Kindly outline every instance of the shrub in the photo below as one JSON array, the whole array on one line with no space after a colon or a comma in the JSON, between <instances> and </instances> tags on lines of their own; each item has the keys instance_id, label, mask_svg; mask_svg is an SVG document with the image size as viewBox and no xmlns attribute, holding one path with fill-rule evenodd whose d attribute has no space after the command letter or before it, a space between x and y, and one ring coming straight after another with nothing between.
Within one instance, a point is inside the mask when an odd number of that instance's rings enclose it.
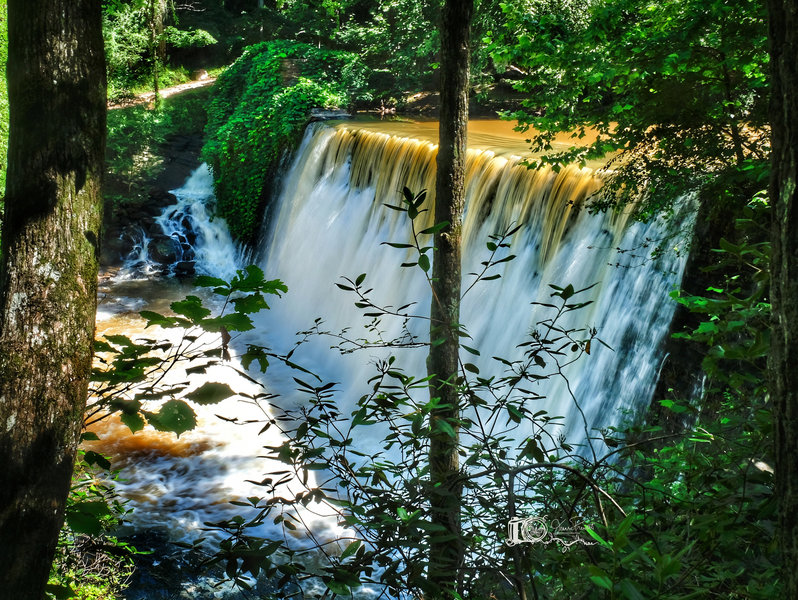
<instances>
[{"instance_id":1,"label":"shrub","mask_svg":"<svg viewBox=\"0 0 798 600\"><path fill-rule=\"evenodd\" d=\"M250 46L239 59L219 77L208 111L207 141L202 154L213 170L218 214L226 219L234 237L250 242L257 231L258 221L277 162L284 151L293 147L307 122L312 108L329 108L346 105L353 101L369 98L365 86L368 76L366 68L355 54L321 49L295 42L273 41Z\"/></svg>"}]
</instances>

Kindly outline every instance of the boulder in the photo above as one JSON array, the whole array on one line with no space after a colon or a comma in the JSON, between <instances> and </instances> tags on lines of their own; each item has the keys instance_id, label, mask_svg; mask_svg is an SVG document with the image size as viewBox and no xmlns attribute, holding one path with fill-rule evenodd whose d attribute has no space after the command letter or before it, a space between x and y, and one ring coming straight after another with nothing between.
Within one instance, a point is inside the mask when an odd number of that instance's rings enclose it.
<instances>
[{"instance_id":1,"label":"boulder","mask_svg":"<svg viewBox=\"0 0 798 600\"><path fill-rule=\"evenodd\" d=\"M150 240L148 247L148 253L149 257L152 262L164 265L169 265L173 263L177 260L177 250L172 239L162 234Z\"/></svg>"}]
</instances>

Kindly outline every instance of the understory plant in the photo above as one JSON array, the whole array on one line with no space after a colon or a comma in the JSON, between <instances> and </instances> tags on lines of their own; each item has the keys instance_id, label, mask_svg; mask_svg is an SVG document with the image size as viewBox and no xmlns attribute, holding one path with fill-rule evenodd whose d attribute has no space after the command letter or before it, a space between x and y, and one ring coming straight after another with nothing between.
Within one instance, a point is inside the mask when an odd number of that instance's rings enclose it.
<instances>
[{"instance_id":1,"label":"understory plant","mask_svg":"<svg viewBox=\"0 0 798 600\"><path fill-rule=\"evenodd\" d=\"M713 298L679 298L709 318L687 336L711 344L705 367L723 400L716 410L705 412L691 399L664 399L665 410L688 416L685 427L674 433L640 423L597 431L585 423L586 437L580 446L572 446L558 434L558 417L537 409L540 380L567 376L567 366L576 360L590 360L591 346L600 342L594 330L563 327L563 316L588 304L577 299L587 290L552 286L550 314L520 346L515 359L493 358L500 368L496 374L484 374L476 364L462 359L457 384L461 403L461 534L446 540L464 547L464 563L452 577L461 598L756 598L779 597L778 554L774 541L775 513L772 497L771 426L761 368L767 305L763 301L767 247L754 242L721 248L724 258L755 269L746 296L739 287L712 288ZM429 541L446 533L429 516L429 437L447 424L430 419L436 400L426 395L430 379L405 372L395 355L378 360L367 390L351 412L341 408L339 386L304 369L295 378L297 392L307 400L299 406L270 408L263 429L278 428L286 441L265 448L267 456L286 465L284 471L268 474L261 483L265 494L239 503L242 513L234 519L208 524L208 529L229 534L211 562L224 564L228 577L246 589L260 576L272 581L276 589L303 581L319 597L437 598L425 571ZM398 308L373 304L366 273L340 283L369 318L372 341L316 326L306 333L331 336L341 351L398 345L425 348L427 343L408 336L408 328L392 343L379 334L381 319L417 319L410 305ZM512 256L505 253L510 231L504 231L487 243L489 255L476 281L494 278L493 267ZM426 237L436 226L413 233L412 243L390 243L417 256L404 265L428 273ZM327 511L341 528L333 539L306 527L307 512ZM402 207L412 222L422 211L420 197L406 192ZM275 526L293 535L263 535ZM464 355L479 355L479 349L463 345ZM303 484L288 491L283 484L290 480Z\"/></svg>"},{"instance_id":2,"label":"understory plant","mask_svg":"<svg viewBox=\"0 0 798 600\"><path fill-rule=\"evenodd\" d=\"M113 600L124 590L133 572L133 556L138 552L135 548L115 536L114 531L121 523L128 512L125 502L116 495L113 484L116 474L111 469L110 461L94 451L79 450L71 487L66 506L66 521L60 533L54 561L47 587L48 597L58 600ZM96 439L96 435L87 432L83 434L83 440Z\"/></svg>"}]
</instances>

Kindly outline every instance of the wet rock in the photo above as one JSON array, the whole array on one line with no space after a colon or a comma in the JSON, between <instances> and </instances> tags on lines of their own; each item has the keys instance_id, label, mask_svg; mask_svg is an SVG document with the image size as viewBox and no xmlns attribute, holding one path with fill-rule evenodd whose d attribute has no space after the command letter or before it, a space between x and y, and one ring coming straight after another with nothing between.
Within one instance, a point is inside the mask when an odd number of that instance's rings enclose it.
<instances>
[{"instance_id":1,"label":"wet rock","mask_svg":"<svg viewBox=\"0 0 798 600\"><path fill-rule=\"evenodd\" d=\"M184 550L169 542L166 532L151 530L134 535L124 540L146 554L134 555L135 569L128 587L122 592L121 599L126 600L247 600L254 598L277 597L286 598L293 597L302 598L301 590L295 582L290 582L279 589L273 582L261 577L254 583L252 592L245 593L228 584L219 585L225 578L223 566L207 564L210 550Z\"/></svg>"},{"instance_id":2,"label":"wet rock","mask_svg":"<svg viewBox=\"0 0 798 600\"><path fill-rule=\"evenodd\" d=\"M181 244L182 254L181 256L182 260L187 261L191 260L192 262L195 258L195 253L193 248L189 243Z\"/></svg>"},{"instance_id":3,"label":"wet rock","mask_svg":"<svg viewBox=\"0 0 798 600\"><path fill-rule=\"evenodd\" d=\"M172 239L164 235L160 235L149 242L148 247L148 254L151 261L157 263L164 265L170 265L177 260L177 251Z\"/></svg>"},{"instance_id":4,"label":"wet rock","mask_svg":"<svg viewBox=\"0 0 798 600\"><path fill-rule=\"evenodd\" d=\"M172 205L177 202L177 198L171 193L159 187L155 187L150 189L148 194L149 202L147 209L154 211L156 215L160 213L164 207Z\"/></svg>"},{"instance_id":5,"label":"wet rock","mask_svg":"<svg viewBox=\"0 0 798 600\"><path fill-rule=\"evenodd\" d=\"M338 119L349 119L353 116L344 110L336 109L327 110L323 109L311 108L310 121L322 121Z\"/></svg>"},{"instance_id":6,"label":"wet rock","mask_svg":"<svg viewBox=\"0 0 798 600\"><path fill-rule=\"evenodd\" d=\"M195 262L192 260L184 260L176 263L174 267L174 273L176 277L180 278L189 277L195 275Z\"/></svg>"}]
</instances>

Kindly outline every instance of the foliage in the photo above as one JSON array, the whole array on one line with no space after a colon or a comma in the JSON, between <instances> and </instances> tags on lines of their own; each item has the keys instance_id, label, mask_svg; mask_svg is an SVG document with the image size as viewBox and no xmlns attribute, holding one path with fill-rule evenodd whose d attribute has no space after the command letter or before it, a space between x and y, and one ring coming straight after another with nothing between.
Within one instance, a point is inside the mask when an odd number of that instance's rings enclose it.
<instances>
[{"instance_id":1,"label":"foliage","mask_svg":"<svg viewBox=\"0 0 798 600\"><path fill-rule=\"evenodd\" d=\"M254 329L250 314L268 308L264 294L281 295L287 288L278 280L265 281L261 270L253 265L239 272L230 282L207 276L198 277L195 285L212 288L213 294L224 299L217 314L205 306L201 298L192 295L169 306L176 316L169 316L151 311L142 311L148 327L155 325L163 328L182 330L182 335L174 341L145 338L133 340L123 335L107 335L95 343L96 361L84 423L87 427L114 414L134 433L148 425L159 431L173 432L179 435L196 427L196 415L191 405L215 404L236 394L226 383L208 382L190 391L186 382L170 382L166 376L182 364L191 363L187 370L189 374L205 373L209 367L229 360L228 345L234 333ZM258 360L264 369L267 362L255 349L251 355L245 353L242 362Z\"/></svg>"},{"instance_id":2,"label":"foliage","mask_svg":"<svg viewBox=\"0 0 798 600\"><path fill-rule=\"evenodd\" d=\"M216 44L217 40L208 32L204 30L198 29L191 31L180 30L173 26L169 26L165 28L164 34L167 45L177 48L196 48L208 46Z\"/></svg>"},{"instance_id":3,"label":"foliage","mask_svg":"<svg viewBox=\"0 0 798 600\"><path fill-rule=\"evenodd\" d=\"M154 72L159 73L159 86L167 86L185 79L180 68L170 69L160 62L167 57L155 58L153 46L162 46L167 53L173 49L200 48L216 44L216 39L207 31L200 29L183 30L174 25L163 27L153 36L155 25L152 21L154 9L160 11L156 19L161 25L169 16L176 22L176 12L169 10L171 3L159 1L156 8L153 4L154 0L134 0L127 2L120 0L108 0L104 3L103 22L109 90L108 95L113 99L131 94L140 89L146 89L150 86Z\"/></svg>"},{"instance_id":4,"label":"foliage","mask_svg":"<svg viewBox=\"0 0 798 600\"><path fill-rule=\"evenodd\" d=\"M517 83L517 89L529 95L523 110L513 113L522 131L529 131L534 152L542 153L535 163L556 165L611 156L611 179L602 196L605 204L617 199L634 200L645 195L644 215L657 211L684 192L701 187L716 174L733 167L741 170L766 158L767 62L765 7L756 2L675 0L655 4L634 0L598 0L590 4L586 19L581 11L582 3L543 1L525 5L510 3L503 5L509 22L505 34L494 38L495 60L521 68L527 75ZM562 148L553 142L559 132L577 139L596 137L588 146Z\"/></svg>"},{"instance_id":5,"label":"foliage","mask_svg":"<svg viewBox=\"0 0 798 600\"><path fill-rule=\"evenodd\" d=\"M100 600L114 600L124 588L133 570L132 557L137 550L113 536L114 529L121 523L128 511L123 502L117 498L112 487L116 473L109 473L110 465L108 460L95 452L80 450L66 507L66 521L60 533L56 553L47 588L48 596L55 599ZM84 432L83 439L96 439L96 435Z\"/></svg>"},{"instance_id":6,"label":"foliage","mask_svg":"<svg viewBox=\"0 0 798 600\"><path fill-rule=\"evenodd\" d=\"M374 71L373 86L379 92L399 95L436 87L431 78L437 67L439 47L439 36L436 24L440 5L438 1L392 0L382 0L376 3L352 2L336 2L336 9L339 13L339 27L327 34L330 39L345 48L359 53L363 59ZM295 2L296 7L307 3Z\"/></svg>"},{"instance_id":7,"label":"foliage","mask_svg":"<svg viewBox=\"0 0 798 600\"><path fill-rule=\"evenodd\" d=\"M196 89L166 98L157 107L151 108L145 105L138 105L108 111L106 156L107 172L105 194L107 199L122 201L138 194L147 194L144 181L154 175L162 166L163 158L159 149L172 135L200 134L205 126L205 109L209 95L209 89Z\"/></svg>"},{"instance_id":8,"label":"foliage","mask_svg":"<svg viewBox=\"0 0 798 600\"><path fill-rule=\"evenodd\" d=\"M293 146L310 118L311 108L345 106L354 99L364 97L367 70L356 55L338 51L328 51L293 42L265 42L251 47L218 79L208 111L207 141L202 154L213 169L218 214L225 218L233 235L239 239L250 240L256 233L263 204L274 169L283 152Z\"/></svg>"},{"instance_id":9,"label":"foliage","mask_svg":"<svg viewBox=\"0 0 798 600\"><path fill-rule=\"evenodd\" d=\"M676 299L702 318L692 331L678 332L675 337L707 345L703 366L708 381L699 404L672 398L660 400L664 407L680 415L689 414L693 424L684 435L668 436L657 444L631 440L659 435L657 431L628 431L629 444L619 453L624 485L618 485L617 499L636 512L628 521L607 530L605 559L588 568L595 583L624 597L684 598L689 597L759 598L780 597L781 585L778 574L780 559L774 536L777 524L773 472L773 429L765 376L765 360L769 345L770 306L767 302L769 244L762 241L761 225L768 215L767 202L755 198L737 224L743 242L735 245L723 239L713 270L720 274L733 272L720 287L710 287L704 296L675 294ZM718 408L706 400L715 394L724 398Z\"/></svg>"}]
</instances>

